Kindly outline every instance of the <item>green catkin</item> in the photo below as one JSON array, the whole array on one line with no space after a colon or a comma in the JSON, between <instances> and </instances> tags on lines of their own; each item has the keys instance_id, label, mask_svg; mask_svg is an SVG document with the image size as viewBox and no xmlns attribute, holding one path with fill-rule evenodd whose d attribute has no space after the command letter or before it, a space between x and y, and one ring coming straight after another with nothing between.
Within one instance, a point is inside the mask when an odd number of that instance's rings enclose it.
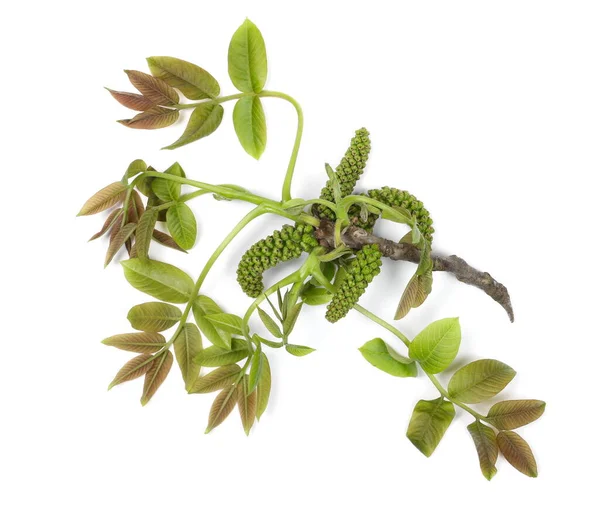
<instances>
[{"instance_id":1,"label":"green catkin","mask_svg":"<svg viewBox=\"0 0 600 510\"><path fill-rule=\"evenodd\" d=\"M304 252L309 252L319 245L314 236L314 227L307 225L298 225L294 226L286 225L281 230L277 230L271 235L257 242L244 253L237 268L237 280L244 292L249 296L255 298L259 296L264 289L262 276L264 272L282 262L297 258Z\"/></svg>"},{"instance_id":2,"label":"green catkin","mask_svg":"<svg viewBox=\"0 0 600 510\"><path fill-rule=\"evenodd\" d=\"M333 323L346 316L349 311L358 301L360 297L365 291L368 285L380 272L381 260L382 255L377 244L363 246L356 254L356 258L349 265L346 276L339 288L328 305L326 313L326 319Z\"/></svg>"},{"instance_id":3,"label":"green catkin","mask_svg":"<svg viewBox=\"0 0 600 510\"><path fill-rule=\"evenodd\" d=\"M344 197L352 193L356 184L364 170L371 148L369 133L364 127L355 132L355 136L351 140L350 146L346 152L339 165L336 167L335 172L340 184L341 197ZM328 208L324 206L315 207L318 217L334 220L336 215ZM334 202L333 190L328 182L321 192L320 198L327 201Z\"/></svg>"},{"instance_id":4,"label":"green catkin","mask_svg":"<svg viewBox=\"0 0 600 510\"><path fill-rule=\"evenodd\" d=\"M416 218L418 228L422 235L431 243L433 238L434 229L432 226L433 223L428 211L418 199L409 192L389 187L382 187L384 188L371 190L367 192L367 196L384 204L390 206L397 206L407 210ZM376 221L378 216L374 214L370 214L366 222L361 222L359 218L355 220L355 224L367 230L371 230Z\"/></svg>"}]
</instances>

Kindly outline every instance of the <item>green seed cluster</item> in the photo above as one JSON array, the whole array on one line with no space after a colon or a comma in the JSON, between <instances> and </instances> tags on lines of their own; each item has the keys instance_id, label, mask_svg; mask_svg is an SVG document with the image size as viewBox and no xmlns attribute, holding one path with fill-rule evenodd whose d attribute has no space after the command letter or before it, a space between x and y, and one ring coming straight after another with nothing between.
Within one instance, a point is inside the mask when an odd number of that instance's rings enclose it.
<instances>
[{"instance_id":1,"label":"green seed cluster","mask_svg":"<svg viewBox=\"0 0 600 510\"><path fill-rule=\"evenodd\" d=\"M364 127L355 132L355 136L352 138L350 146L346 152L340 163L335 170L336 175L339 181L340 185L341 196L344 197L352 193L356 184L364 170L371 148L369 133ZM319 217L334 220L336 215L328 208L318 205L316 209ZM334 202L333 190L329 183L321 191L320 198L329 201Z\"/></svg>"},{"instance_id":2,"label":"green seed cluster","mask_svg":"<svg viewBox=\"0 0 600 510\"><path fill-rule=\"evenodd\" d=\"M356 258L351 263L347 271L346 277L328 305L326 315L326 319L333 323L344 317L357 302L375 276L379 275L381 263L381 253L377 244L363 246L356 254Z\"/></svg>"},{"instance_id":3,"label":"green seed cluster","mask_svg":"<svg viewBox=\"0 0 600 510\"><path fill-rule=\"evenodd\" d=\"M433 222L428 211L419 200L409 192L389 187L382 187L384 188L367 191L367 195L371 198L389 206L397 206L407 210L416 218L418 228L422 235L431 243L434 231L432 224ZM377 215L371 214L366 222L357 221L357 225L367 230L371 230L377 219Z\"/></svg>"},{"instance_id":4,"label":"green seed cluster","mask_svg":"<svg viewBox=\"0 0 600 510\"><path fill-rule=\"evenodd\" d=\"M298 225L294 226L286 225L281 230L277 230L271 235L259 241L244 253L237 269L237 280L244 292L251 297L258 297L264 288L262 277L263 272L279 263L299 257L302 252L309 252L319 244L314 235L314 228L309 225Z\"/></svg>"}]
</instances>

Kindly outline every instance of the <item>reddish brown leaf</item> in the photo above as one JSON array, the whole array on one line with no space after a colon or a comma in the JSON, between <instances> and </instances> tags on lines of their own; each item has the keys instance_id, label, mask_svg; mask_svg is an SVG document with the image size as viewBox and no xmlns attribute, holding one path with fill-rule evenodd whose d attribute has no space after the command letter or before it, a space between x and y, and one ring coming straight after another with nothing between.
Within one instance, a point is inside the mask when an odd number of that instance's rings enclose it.
<instances>
[{"instance_id":1,"label":"reddish brown leaf","mask_svg":"<svg viewBox=\"0 0 600 510\"><path fill-rule=\"evenodd\" d=\"M117 91L112 90L107 88L110 93L118 102L124 106L133 110L140 111L144 111L153 107L155 104L147 98L142 95L133 93Z\"/></svg>"},{"instance_id":2,"label":"reddish brown leaf","mask_svg":"<svg viewBox=\"0 0 600 510\"><path fill-rule=\"evenodd\" d=\"M116 121L127 127L137 129L158 129L166 127L177 121L179 114L178 110L172 110L156 106L148 110L137 115L131 119L127 119Z\"/></svg>"},{"instance_id":3,"label":"reddish brown leaf","mask_svg":"<svg viewBox=\"0 0 600 510\"><path fill-rule=\"evenodd\" d=\"M145 207L140 195L136 190L133 190L132 193L133 199L135 206L137 215L137 219L139 219L144 212L145 211Z\"/></svg>"},{"instance_id":4,"label":"reddish brown leaf","mask_svg":"<svg viewBox=\"0 0 600 510\"><path fill-rule=\"evenodd\" d=\"M134 232L137 227L137 223L128 223L116 232L113 238L111 234L111 240L106 254L105 263L105 267L109 264L119 250L129 239Z\"/></svg>"},{"instance_id":5,"label":"reddish brown leaf","mask_svg":"<svg viewBox=\"0 0 600 510\"><path fill-rule=\"evenodd\" d=\"M248 391L249 388L248 383L248 376L244 374L244 378L238 389L238 406L243 427L247 436L254 423L256 417L257 399L257 393L255 390L250 393Z\"/></svg>"},{"instance_id":6,"label":"reddish brown leaf","mask_svg":"<svg viewBox=\"0 0 600 510\"><path fill-rule=\"evenodd\" d=\"M83 206L77 216L92 215L101 212L115 205L124 199L127 188L122 182L114 182L105 187L89 198Z\"/></svg>"},{"instance_id":7,"label":"reddish brown leaf","mask_svg":"<svg viewBox=\"0 0 600 510\"><path fill-rule=\"evenodd\" d=\"M173 354L169 351L165 351L165 353L156 358L147 372L145 376L143 392L141 399L142 406L146 405L162 384L166 378L173 364Z\"/></svg>"},{"instance_id":8,"label":"reddish brown leaf","mask_svg":"<svg viewBox=\"0 0 600 510\"><path fill-rule=\"evenodd\" d=\"M504 456L513 467L522 473L530 477L537 477L537 465L532 452L527 442L520 436L516 433L511 431L500 431L497 436L498 447Z\"/></svg>"},{"instance_id":9,"label":"reddish brown leaf","mask_svg":"<svg viewBox=\"0 0 600 510\"><path fill-rule=\"evenodd\" d=\"M110 213L100 231L95 234L90 238L88 242L96 239L102 236L117 222L122 219L122 209L116 209Z\"/></svg>"},{"instance_id":10,"label":"reddish brown leaf","mask_svg":"<svg viewBox=\"0 0 600 510\"><path fill-rule=\"evenodd\" d=\"M165 345L165 340L164 336L158 333L150 332L141 332L137 333L128 333L115 335L101 341L106 345L115 347L122 350L141 353L152 353L156 352Z\"/></svg>"},{"instance_id":11,"label":"reddish brown leaf","mask_svg":"<svg viewBox=\"0 0 600 510\"><path fill-rule=\"evenodd\" d=\"M158 230L154 229L152 236L156 241L163 245L173 249L187 253L187 251L180 248L171 236L165 233Z\"/></svg>"},{"instance_id":12,"label":"reddish brown leaf","mask_svg":"<svg viewBox=\"0 0 600 510\"><path fill-rule=\"evenodd\" d=\"M169 85L165 82L148 74L139 71L127 70L125 72L133 85L137 89L149 100L156 105L171 106L179 103L179 97L176 91Z\"/></svg>"},{"instance_id":13,"label":"reddish brown leaf","mask_svg":"<svg viewBox=\"0 0 600 510\"><path fill-rule=\"evenodd\" d=\"M231 412L236 405L237 399L238 385L232 385L222 390L217 396L210 409L208 424L205 433L208 433L223 422Z\"/></svg>"},{"instance_id":14,"label":"reddish brown leaf","mask_svg":"<svg viewBox=\"0 0 600 510\"><path fill-rule=\"evenodd\" d=\"M153 357L149 354L142 354L127 362L119 371L108 387L109 391L114 386L140 377L150 370L151 364L150 360Z\"/></svg>"},{"instance_id":15,"label":"reddish brown leaf","mask_svg":"<svg viewBox=\"0 0 600 510\"><path fill-rule=\"evenodd\" d=\"M138 258L138 253L137 246L138 246L137 242L135 243L134 243L129 252L129 258Z\"/></svg>"}]
</instances>

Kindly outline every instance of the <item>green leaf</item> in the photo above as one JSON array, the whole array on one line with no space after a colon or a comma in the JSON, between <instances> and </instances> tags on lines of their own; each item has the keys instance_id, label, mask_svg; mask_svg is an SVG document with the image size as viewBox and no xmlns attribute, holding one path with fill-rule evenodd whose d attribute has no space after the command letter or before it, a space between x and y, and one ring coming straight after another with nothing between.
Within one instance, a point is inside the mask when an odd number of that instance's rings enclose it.
<instances>
[{"instance_id":1,"label":"green leaf","mask_svg":"<svg viewBox=\"0 0 600 510\"><path fill-rule=\"evenodd\" d=\"M297 303L286 313L286 317L284 321L283 326L284 333L286 337L291 334L302 309L303 303Z\"/></svg>"},{"instance_id":2,"label":"green leaf","mask_svg":"<svg viewBox=\"0 0 600 510\"><path fill-rule=\"evenodd\" d=\"M419 451L428 457L433 453L447 430L455 415L455 410L453 404L442 397L435 400L420 400L416 405L410 420L407 432L407 437Z\"/></svg>"},{"instance_id":3,"label":"green leaf","mask_svg":"<svg viewBox=\"0 0 600 510\"><path fill-rule=\"evenodd\" d=\"M271 374L270 367L267 356L261 352L262 366L256 390L257 398L256 415L258 421L267 407L270 395L271 387Z\"/></svg>"},{"instance_id":4,"label":"green leaf","mask_svg":"<svg viewBox=\"0 0 600 510\"><path fill-rule=\"evenodd\" d=\"M118 120L117 122L127 127L137 129L159 129L170 126L178 120L180 111L156 106L134 116L133 118L129 119Z\"/></svg>"},{"instance_id":5,"label":"green leaf","mask_svg":"<svg viewBox=\"0 0 600 510\"><path fill-rule=\"evenodd\" d=\"M239 366L235 364L225 365L214 370L205 376L199 377L196 380L189 391L189 393L209 393L230 386L237 381L241 370Z\"/></svg>"},{"instance_id":6,"label":"green leaf","mask_svg":"<svg viewBox=\"0 0 600 510\"><path fill-rule=\"evenodd\" d=\"M175 201L179 199L181 192L181 183L165 179L159 177L152 180L152 190L159 199L165 202ZM167 169L164 173L169 175L173 175L179 177L185 177L185 173L181 166L176 162Z\"/></svg>"},{"instance_id":7,"label":"green leaf","mask_svg":"<svg viewBox=\"0 0 600 510\"><path fill-rule=\"evenodd\" d=\"M216 98L220 92L220 88L218 83L212 75L200 67L196 65L183 60L171 57L160 56L148 57L147 61L151 74L181 91L186 98L194 100L209 98Z\"/></svg>"},{"instance_id":8,"label":"green leaf","mask_svg":"<svg viewBox=\"0 0 600 510\"><path fill-rule=\"evenodd\" d=\"M231 350L227 350L212 346L205 349L198 354L195 358L195 362L201 366L206 367L216 367L233 364L243 359L247 358L249 354L248 347L245 341L238 339L233 339L232 343Z\"/></svg>"},{"instance_id":9,"label":"green leaf","mask_svg":"<svg viewBox=\"0 0 600 510\"><path fill-rule=\"evenodd\" d=\"M191 299L194 288L194 282L187 274L175 266L165 263L151 260L143 261L134 258L121 262L124 269L124 273L127 280L134 288L148 294L157 299L172 303L186 303Z\"/></svg>"},{"instance_id":10,"label":"green leaf","mask_svg":"<svg viewBox=\"0 0 600 510\"><path fill-rule=\"evenodd\" d=\"M238 100L235 105L233 112L233 120L235 131L242 147L249 155L258 160L264 151L266 146L267 137L266 120L262 104L260 98L256 96L246 96Z\"/></svg>"},{"instance_id":11,"label":"green leaf","mask_svg":"<svg viewBox=\"0 0 600 510\"><path fill-rule=\"evenodd\" d=\"M277 338L282 338L283 336L281 330L275 321L265 312L261 308L257 308L260 318L263 323L267 329L271 334Z\"/></svg>"},{"instance_id":12,"label":"green leaf","mask_svg":"<svg viewBox=\"0 0 600 510\"><path fill-rule=\"evenodd\" d=\"M166 303L158 302L147 302L135 306L130 309L127 318L133 328L141 331L152 332L158 332L166 330L175 325L181 319L181 310L177 307Z\"/></svg>"},{"instance_id":13,"label":"green leaf","mask_svg":"<svg viewBox=\"0 0 600 510\"><path fill-rule=\"evenodd\" d=\"M509 400L496 403L491 407L485 420L498 429L503 430L511 430L528 424L538 419L544 412L546 403L544 401L531 399L529 400Z\"/></svg>"},{"instance_id":14,"label":"green leaf","mask_svg":"<svg viewBox=\"0 0 600 510\"><path fill-rule=\"evenodd\" d=\"M256 412L257 396L256 391L249 389L248 375L244 375L243 379L238 389L238 406L243 427L247 436L254 423L256 416Z\"/></svg>"},{"instance_id":15,"label":"green leaf","mask_svg":"<svg viewBox=\"0 0 600 510\"><path fill-rule=\"evenodd\" d=\"M196 240L197 232L197 224L194 214L187 204L182 202L178 202L167 210L167 225L168 229L176 243L183 249L187 250L193 248Z\"/></svg>"},{"instance_id":16,"label":"green leaf","mask_svg":"<svg viewBox=\"0 0 600 510\"><path fill-rule=\"evenodd\" d=\"M257 27L247 18L233 35L230 44L228 52L228 72L234 86L239 90L243 92L253 92L258 93L263 90L267 76L267 61L265 44L262 35Z\"/></svg>"},{"instance_id":17,"label":"green leaf","mask_svg":"<svg viewBox=\"0 0 600 510\"><path fill-rule=\"evenodd\" d=\"M289 344L288 343L285 347L288 353L289 353L295 356L300 357L307 355L315 351L315 350L316 349L305 346Z\"/></svg>"},{"instance_id":18,"label":"green leaf","mask_svg":"<svg viewBox=\"0 0 600 510\"><path fill-rule=\"evenodd\" d=\"M491 359L482 359L471 363L459 369L453 376L448 384L448 393L453 400L457 400L464 403L478 403L491 398L503 390L510 381L515 377L516 373L511 367L499 361Z\"/></svg>"},{"instance_id":19,"label":"green leaf","mask_svg":"<svg viewBox=\"0 0 600 510\"><path fill-rule=\"evenodd\" d=\"M124 199L127 188L122 182L115 182L110 184L96 193L90 198L88 199L79 212L77 216L92 215L103 211L115 205Z\"/></svg>"},{"instance_id":20,"label":"green leaf","mask_svg":"<svg viewBox=\"0 0 600 510\"><path fill-rule=\"evenodd\" d=\"M253 334L252 338L255 343L259 342L272 348L280 348L284 345L282 341L280 342L275 342L262 337L256 334Z\"/></svg>"},{"instance_id":21,"label":"green leaf","mask_svg":"<svg viewBox=\"0 0 600 510\"><path fill-rule=\"evenodd\" d=\"M231 333L227 331L219 330L206 316L223 313L222 309L210 298L201 294L193 301L192 308L195 320L198 326L207 339L214 345L221 348L229 350L231 347Z\"/></svg>"},{"instance_id":22,"label":"green leaf","mask_svg":"<svg viewBox=\"0 0 600 510\"><path fill-rule=\"evenodd\" d=\"M223 313L217 313L215 314L207 315L207 318L216 328L230 333L242 335L243 334L242 325L242 319L238 316L233 314Z\"/></svg>"},{"instance_id":23,"label":"green leaf","mask_svg":"<svg viewBox=\"0 0 600 510\"><path fill-rule=\"evenodd\" d=\"M417 368L415 362L396 353L393 357L390 352L391 348L379 337L365 343L359 350L365 359L375 367L391 375L398 377L417 377Z\"/></svg>"},{"instance_id":24,"label":"green leaf","mask_svg":"<svg viewBox=\"0 0 600 510\"><path fill-rule=\"evenodd\" d=\"M533 454L528 444L521 436L514 432L508 431L502 431L498 433L497 440L498 446L503 455L514 468L527 476L536 478L538 474L537 469L537 465Z\"/></svg>"},{"instance_id":25,"label":"green leaf","mask_svg":"<svg viewBox=\"0 0 600 510\"><path fill-rule=\"evenodd\" d=\"M163 383L171 369L173 362L173 356L171 352L167 350L153 361L149 369L146 373L141 401L142 406L145 406Z\"/></svg>"},{"instance_id":26,"label":"green leaf","mask_svg":"<svg viewBox=\"0 0 600 510\"><path fill-rule=\"evenodd\" d=\"M167 106L171 106L179 103L179 96L175 90L165 82L143 72L130 70L124 70L133 86L155 105Z\"/></svg>"},{"instance_id":27,"label":"green leaf","mask_svg":"<svg viewBox=\"0 0 600 510\"><path fill-rule=\"evenodd\" d=\"M108 388L109 390L116 385L138 378L145 374L151 367L152 361L152 355L145 353L137 356L126 363L118 372Z\"/></svg>"},{"instance_id":28,"label":"green leaf","mask_svg":"<svg viewBox=\"0 0 600 510\"><path fill-rule=\"evenodd\" d=\"M165 344L165 339L161 334L150 332L144 332L142 333L134 333L118 334L102 340L102 343L106 345L115 347L122 350L141 353L152 353L161 349Z\"/></svg>"},{"instance_id":29,"label":"green leaf","mask_svg":"<svg viewBox=\"0 0 600 510\"><path fill-rule=\"evenodd\" d=\"M220 104L208 103L202 103L193 110L185 130L181 137L172 144L162 148L167 150L171 150L188 144L210 135L218 128L222 120L224 109Z\"/></svg>"},{"instance_id":30,"label":"green leaf","mask_svg":"<svg viewBox=\"0 0 600 510\"><path fill-rule=\"evenodd\" d=\"M251 367L248 380L248 387L250 392L254 391L256 388L260 379L262 370L263 359L261 355L262 353L258 348L254 353L251 359Z\"/></svg>"},{"instance_id":31,"label":"green leaf","mask_svg":"<svg viewBox=\"0 0 600 510\"><path fill-rule=\"evenodd\" d=\"M158 211L153 208L144 211L140 218L136 232L136 239L137 255L140 260L147 260L149 249L153 235L155 225L158 219Z\"/></svg>"},{"instance_id":32,"label":"green leaf","mask_svg":"<svg viewBox=\"0 0 600 510\"><path fill-rule=\"evenodd\" d=\"M198 377L201 366L194 361L196 357L202 350L202 339L197 326L192 323L186 323L175 339L174 344L175 355L180 368L186 389L189 390Z\"/></svg>"},{"instance_id":33,"label":"green leaf","mask_svg":"<svg viewBox=\"0 0 600 510\"><path fill-rule=\"evenodd\" d=\"M306 285L301 294L301 298L303 302L310 306L322 305L327 303L332 300L333 294L328 291L324 288L320 287L315 287L312 285Z\"/></svg>"},{"instance_id":34,"label":"green leaf","mask_svg":"<svg viewBox=\"0 0 600 510\"><path fill-rule=\"evenodd\" d=\"M460 346L461 334L458 318L448 318L436 321L430 324L418 334L410 345L409 350L409 355L411 359L418 361L422 368L427 372L431 374L435 374L440 372L447 368L452 362L458 352Z\"/></svg>"},{"instance_id":35,"label":"green leaf","mask_svg":"<svg viewBox=\"0 0 600 510\"><path fill-rule=\"evenodd\" d=\"M208 424L205 433L209 433L213 429L222 423L229 415L234 408L237 401L238 387L237 385L233 385L222 390L217 396L210 409Z\"/></svg>"},{"instance_id":36,"label":"green leaf","mask_svg":"<svg viewBox=\"0 0 600 510\"><path fill-rule=\"evenodd\" d=\"M332 167L327 163L325 163L325 169L329 179L327 184L332 190L334 198L334 202L337 203L341 200L342 197L340 183L337 175L334 171Z\"/></svg>"},{"instance_id":37,"label":"green leaf","mask_svg":"<svg viewBox=\"0 0 600 510\"><path fill-rule=\"evenodd\" d=\"M111 237L108 249L106 255L104 263L104 267L107 267L117 253L120 249L133 234L137 227L137 223L128 223L118 230L115 235Z\"/></svg>"},{"instance_id":38,"label":"green leaf","mask_svg":"<svg viewBox=\"0 0 600 510\"><path fill-rule=\"evenodd\" d=\"M129 178L136 176L138 174L147 170L147 166L145 162L140 159L136 159L130 163L126 172L126 177Z\"/></svg>"},{"instance_id":39,"label":"green leaf","mask_svg":"<svg viewBox=\"0 0 600 510\"><path fill-rule=\"evenodd\" d=\"M493 429L483 424L478 419L467 427L468 431L473 439L478 454L481 470L483 475L487 480L491 480L497 471L495 466L498 456L498 447L496 439L496 435Z\"/></svg>"}]
</instances>

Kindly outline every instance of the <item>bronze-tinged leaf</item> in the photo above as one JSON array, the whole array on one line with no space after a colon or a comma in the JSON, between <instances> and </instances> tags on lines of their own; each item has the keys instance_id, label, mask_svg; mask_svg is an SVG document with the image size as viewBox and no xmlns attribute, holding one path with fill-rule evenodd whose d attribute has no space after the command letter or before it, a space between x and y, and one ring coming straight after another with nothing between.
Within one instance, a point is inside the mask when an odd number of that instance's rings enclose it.
<instances>
[{"instance_id":1,"label":"bronze-tinged leaf","mask_svg":"<svg viewBox=\"0 0 600 510\"><path fill-rule=\"evenodd\" d=\"M180 251L184 253L188 252L177 245L177 244L171 236L165 233L155 229L152 234L152 236L158 243L170 248Z\"/></svg>"},{"instance_id":2,"label":"bronze-tinged leaf","mask_svg":"<svg viewBox=\"0 0 600 510\"><path fill-rule=\"evenodd\" d=\"M129 258L137 258L137 243L134 243L128 251L129 255ZM131 239L130 239L127 241L131 241Z\"/></svg>"},{"instance_id":3,"label":"bronze-tinged leaf","mask_svg":"<svg viewBox=\"0 0 600 510\"><path fill-rule=\"evenodd\" d=\"M85 203L78 214L78 216L91 215L101 212L115 205L124 199L127 188L122 182L113 182L96 193L90 198Z\"/></svg>"},{"instance_id":4,"label":"bronze-tinged leaf","mask_svg":"<svg viewBox=\"0 0 600 510\"><path fill-rule=\"evenodd\" d=\"M527 442L520 436L516 433L511 431L500 431L497 436L497 441L500 451L510 464L516 469L527 476L532 477L538 477L537 465L533 454Z\"/></svg>"},{"instance_id":5,"label":"bronze-tinged leaf","mask_svg":"<svg viewBox=\"0 0 600 510\"><path fill-rule=\"evenodd\" d=\"M487 480L491 480L497 471L495 466L498 456L498 447L496 439L496 435L493 429L483 424L478 419L467 427L468 431L473 439L478 454L481 470L483 475Z\"/></svg>"},{"instance_id":6,"label":"bronze-tinged leaf","mask_svg":"<svg viewBox=\"0 0 600 510\"><path fill-rule=\"evenodd\" d=\"M105 267L110 263L116 254L123 245L131 236L135 231L137 227L137 223L128 223L117 231L115 235L111 239L107 252L105 260Z\"/></svg>"},{"instance_id":7,"label":"bronze-tinged leaf","mask_svg":"<svg viewBox=\"0 0 600 510\"><path fill-rule=\"evenodd\" d=\"M135 379L142 376L150 369L151 366L152 354L141 354L127 362L118 372L108 388L109 390L116 385Z\"/></svg>"},{"instance_id":8,"label":"bronze-tinged leaf","mask_svg":"<svg viewBox=\"0 0 600 510\"><path fill-rule=\"evenodd\" d=\"M134 333L118 334L102 340L102 343L106 345L115 347L122 350L141 353L154 353L161 349L165 344L165 339L163 335L151 332L141 332L139 333Z\"/></svg>"},{"instance_id":9,"label":"bronze-tinged leaf","mask_svg":"<svg viewBox=\"0 0 600 510\"><path fill-rule=\"evenodd\" d=\"M158 211L153 208L147 210L141 215L138 226L136 236L137 256L142 260L146 260L148 257L148 253L154 230L154 228L158 218Z\"/></svg>"},{"instance_id":10,"label":"bronze-tinged leaf","mask_svg":"<svg viewBox=\"0 0 600 510\"><path fill-rule=\"evenodd\" d=\"M219 390L232 385L238 380L241 369L238 365L235 364L231 365L225 365L214 370L204 376L198 377L192 386L189 390L189 393L208 393Z\"/></svg>"},{"instance_id":11,"label":"bronze-tinged leaf","mask_svg":"<svg viewBox=\"0 0 600 510\"><path fill-rule=\"evenodd\" d=\"M165 82L155 77L139 71L129 70L125 71L132 85L155 105L167 106L171 106L179 103L179 97L176 91Z\"/></svg>"},{"instance_id":12,"label":"bronze-tinged leaf","mask_svg":"<svg viewBox=\"0 0 600 510\"><path fill-rule=\"evenodd\" d=\"M138 111L144 111L153 107L155 104L147 98L142 95L128 92L116 91L107 88L111 95L122 105L130 109Z\"/></svg>"},{"instance_id":13,"label":"bronze-tinged leaf","mask_svg":"<svg viewBox=\"0 0 600 510\"><path fill-rule=\"evenodd\" d=\"M425 290L424 286L420 280L425 276L416 274L411 278L404 291L398 305L394 319L399 320L406 316L412 308L417 308L424 302L428 294Z\"/></svg>"},{"instance_id":14,"label":"bronze-tinged leaf","mask_svg":"<svg viewBox=\"0 0 600 510\"><path fill-rule=\"evenodd\" d=\"M219 84L210 73L196 65L183 60L171 57L161 56L154 56L147 59L148 66L153 75L181 91L186 98L194 100L209 98L215 98L219 96L220 90Z\"/></svg>"},{"instance_id":15,"label":"bronze-tinged leaf","mask_svg":"<svg viewBox=\"0 0 600 510\"><path fill-rule=\"evenodd\" d=\"M243 427L246 434L248 436L256 417L257 395L256 391L249 392L249 385L248 376L245 375L238 389L238 406Z\"/></svg>"},{"instance_id":16,"label":"bronze-tinged leaf","mask_svg":"<svg viewBox=\"0 0 600 510\"><path fill-rule=\"evenodd\" d=\"M124 245L128 255L131 258L136 258L131 256L133 244L131 237L131 236L125 241Z\"/></svg>"},{"instance_id":17,"label":"bronze-tinged leaf","mask_svg":"<svg viewBox=\"0 0 600 510\"><path fill-rule=\"evenodd\" d=\"M256 417L258 421L267 407L270 395L271 387L271 374L270 367L267 356L262 351L261 355L262 359L262 368L258 384L256 388L257 399L256 410Z\"/></svg>"},{"instance_id":18,"label":"bronze-tinged leaf","mask_svg":"<svg viewBox=\"0 0 600 510\"><path fill-rule=\"evenodd\" d=\"M134 206L135 208L136 221L138 220L145 211L145 207L142 200L140 195L136 190L132 190L131 198L134 200L130 201ZM132 213L133 215L133 210Z\"/></svg>"},{"instance_id":19,"label":"bronze-tinged leaf","mask_svg":"<svg viewBox=\"0 0 600 510\"><path fill-rule=\"evenodd\" d=\"M137 129L160 129L171 125L176 122L179 116L178 110L174 110L156 106L137 115L130 119L118 120L119 123L127 127Z\"/></svg>"},{"instance_id":20,"label":"bronze-tinged leaf","mask_svg":"<svg viewBox=\"0 0 600 510\"><path fill-rule=\"evenodd\" d=\"M141 331L157 333L168 329L172 327L180 321L182 314L180 309L176 306L161 302L146 302L132 307L128 313L127 318L133 328Z\"/></svg>"},{"instance_id":21,"label":"bronze-tinged leaf","mask_svg":"<svg viewBox=\"0 0 600 510\"><path fill-rule=\"evenodd\" d=\"M210 409L208 424L205 433L209 433L213 429L222 423L233 410L237 401L238 385L234 384L222 390L217 396Z\"/></svg>"},{"instance_id":22,"label":"bronze-tinged leaf","mask_svg":"<svg viewBox=\"0 0 600 510\"><path fill-rule=\"evenodd\" d=\"M120 208L114 210L110 213L100 231L93 235L87 242L97 239L107 233L110 228L117 222L122 219L122 209Z\"/></svg>"},{"instance_id":23,"label":"bronze-tinged leaf","mask_svg":"<svg viewBox=\"0 0 600 510\"><path fill-rule=\"evenodd\" d=\"M141 401L142 406L146 405L162 384L166 378L173 364L173 356L171 352L167 350L153 361L150 368L145 375L144 386Z\"/></svg>"},{"instance_id":24,"label":"bronze-tinged leaf","mask_svg":"<svg viewBox=\"0 0 600 510\"><path fill-rule=\"evenodd\" d=\"M529 399L531 400L509 400L496 403L491 407L485 420L498 429L503 430L511 430L528 424L536 420L544 413L546 403L539 400Z\"/></svg>"},{"instance_id":25,"label":"bronze-tinged leaf","mask_svg":"<svg viewBox=\"0 0 600 510\"><path fill-rule=\"evenodd\" d=\"M202 338L198 327L192 323L186 323L181 330L174 341L174 348L177 361L179 365L186 389L188 392L198 377L200 370L200 365L196 364L194 359L202 349Z\"/></svg>"}]
</instances>

